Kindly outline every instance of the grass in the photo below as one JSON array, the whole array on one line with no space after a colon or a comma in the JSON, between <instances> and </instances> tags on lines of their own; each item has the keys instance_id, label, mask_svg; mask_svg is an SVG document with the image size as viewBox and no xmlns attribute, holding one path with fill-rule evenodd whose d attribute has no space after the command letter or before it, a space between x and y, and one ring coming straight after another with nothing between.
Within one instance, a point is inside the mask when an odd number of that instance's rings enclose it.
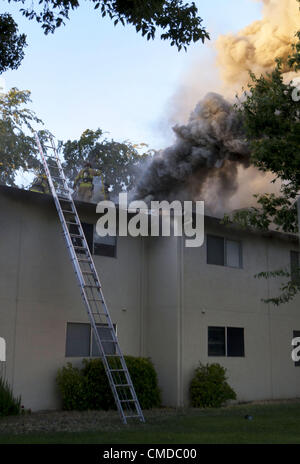
<instances>
[{"instance_id":1,"label":"grass","mask_svg":"<svg viewBox=\"0 0 300 464\"><path fill-rule=\"evenodd\" d=\"M268 404L252 404L238 405L220 409L202 410L189 409L176 411L169 415L164 413L152 415L146 411L146 424L132 424L128 426L123 426L109 430L105 424L102 429L96 431L74 432L28 433L20 435L10 434L0 434L0 444L43 444L47 443L58 444L70 443L75 444L183 444L244 444L248 443L255 444L277 444L300 443L300 401ZM244 419L247 414L253 416L253 420Z\"/></svg>"}]
</instances>

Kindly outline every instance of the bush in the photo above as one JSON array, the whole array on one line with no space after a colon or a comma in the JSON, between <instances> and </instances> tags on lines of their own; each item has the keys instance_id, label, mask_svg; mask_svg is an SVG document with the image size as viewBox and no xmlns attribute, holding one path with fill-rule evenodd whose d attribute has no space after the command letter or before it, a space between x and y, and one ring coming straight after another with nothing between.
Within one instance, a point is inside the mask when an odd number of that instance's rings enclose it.
<instances>
[{"instance_id":1,"label":"bush","mask_svg":"<svg viewBox=\"0 0 300 464\"><path fill-rule=\"evenodd\" d=\"M16 415L20 414L21 406L21 397L17 397L17 398L13 396L12 390L7 381L6 381L2 378L0 378L0 416L3 416Z\"/></svg>"},{"instance_id":2,"label":"bush","mask_svg":"<svg viewBox=\"0 0 300 464\"><path fill-rule=\"evenodd\" d=\"M109 384L101 358L95 359L83 359L83 369L74 368L71 363L59 370L57 377L57 383L62 396L63 405L63 409L77 409L75 410L100 409L107 410L116 408L115 402ZM125 356L125 360L138 398L142 409L147 409L160 406L161 402L160 391L158 386L157 375L152 362L148 359L139 357Z\"/></svg>"},{"instance_id":3,"label":"bush","mask_svg":"<svg viewBox=\"0 0 300 464\"><path fill-rule=\"evenodd\" d=\"M66 363L68 364L59 370L56 379L61 395L62 399L63 409L68 410L86 410L85 391L85 380L80 370L80 369L73 367L71 363Z\"/></svg>"},{"instance_id":4,"label":"bush","mask_svg":"<svg viewBox=\"0 0 300 464\"><path fill-rule=\"evenodd\" d=\"M219 364L211 364L203 365L200 363L198 368L196 368L193 378L190 384L190 399L193 407L220 407L230 399L236 399L236 394L226 381L226 369Z\"/></svg>"}]
</instances>

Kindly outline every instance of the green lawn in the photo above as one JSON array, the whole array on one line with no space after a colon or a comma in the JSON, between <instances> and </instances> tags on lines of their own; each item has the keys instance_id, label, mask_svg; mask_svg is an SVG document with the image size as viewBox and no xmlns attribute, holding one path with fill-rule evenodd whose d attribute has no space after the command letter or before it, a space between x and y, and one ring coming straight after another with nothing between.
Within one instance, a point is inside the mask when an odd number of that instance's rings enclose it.
<instances>
[{"instance_id":1,"label":"green lawn","mask_svg":"<svg viewBox=\"0 0 300 464\"><path fill-rule=\"evenodd\" d=\"M287 402L287 403L244 405L233 406L216 410L189 410L179 411L175 414L161 416L149 416L146 424L133 424L109 430L105 427L97 431L76 433L30 433L22 435L12 435L0 434L0 444L9 443L78 443L83 444L87 443L104 444L171 444L244 443L300 443L300 402ZM245 420L245 414L253 415L253 420Z\"/></svg>"}]
</instances>

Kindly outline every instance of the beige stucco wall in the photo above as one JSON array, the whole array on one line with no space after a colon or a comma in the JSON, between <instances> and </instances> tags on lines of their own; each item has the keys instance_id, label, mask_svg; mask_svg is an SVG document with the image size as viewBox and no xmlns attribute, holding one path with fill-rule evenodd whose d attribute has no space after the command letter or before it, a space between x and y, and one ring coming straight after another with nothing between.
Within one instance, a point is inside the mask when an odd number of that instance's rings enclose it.
<instances>
[{"instance_id":1,"label":"beige stucco wall","mask_svg":"<svg viewBox=\"0 0 300 464\"><path fill-rule=\"evenodd\" d=\"M118 338L124 354L150 356L157 369L164 405L188 405L188 385L194 369L199 362L219 362L227 368L229 380L241 400L297 397L300 391L300 368L295 367L290 357L292 330L300 330L299 297L291 304L277 308L261 302L261 298L276 295L278 288L278 282L254 279L254 274L263 270L272 270L289 264L289 251L298 247L289 241L225 229L213 221L206 221L205 232L242 240L243 256L243 269L206 265L206 240L202 248L185 248L181 238L118 238L116 258L94 256L112 319L117 325ZM0 189L0 334L7 342L7 376L16 394L21 394L24 407L35 409L58 408L60 404L55 382L56 371L68 361L80 364L81 358L65 358L66 322L88 322L52 200L41 195L28 192L16 192L12 189ZM240 327L245 329L245 358L207 357L207 329L209 325ZM78 206L82 222L96 222L97 218L92 207Z\"/></svg>"},{"instance_id":2,"label":"beige stucco wall","mask_svg":"<svg viewBox=\"0 0 300 464\"><path fill-rule=\"evenodd\" d=\"M180 286L180 276L179 269L181 257L178 239L174 237L154 237L147 239L147 272L148 280L146 312L146 327L145 331L147 355L151 358L157 371L159 380L159 384L162 391L162 400L165 405L177 405L180 401L180 387L181 383L180 366L181 353L180 340L181 323L180 318L180 299L181 295Z\"/></svg>"},{"instance_id":3,"label":"beige stucco wall","mask_svg":"<svg viewBox=\"0 0 300 464\"><path fill-rule=\"evenodd\" d=\"M60 403L55 381L57 370L68 361L80 364L81 358L65 358L66 328L67 322L89 322L82 302L78 286L63 238L59 221L51 199L41 198L40 194L26 193L13 195L8 190L0 193L0 271L0 336L4 337L7 343L7 377L13 387L14 393L22 396L22 402L27 408L44 409L59 407ZM117 250L117 258L95 256L95 263L101 279L105 295L113 322L117 324L117 332L123 354L142 355L141 326L143 322L143 303L141 294L143 259L143 240L124 237L118 239ZM96 222L97 216L86 211L81 220L92 223Z\"/></svg>"},{"instance_id":4,"label":"beige stucco wall","mask_svg":"<svg viewBox=\"0 0 300 464\"><path fill-rule=\"evenodd\" d=\"M226 368L230 383L237 392L238 400L243 401L262 399L295 397L300 396L300 371L294 364L291 358L291 342L293 331L300 328L300 299L298 295L292 303L278 308L271 304L265 304L260 299L279 295L278 280L255 279L254 275L261 271L274 270L286 265L289 270L290 249L298 250L295 243L238 232L211 225L207 222L205 232L242 241L243 259L243 269L238 269L206 264L206 243L199 249L184 249L184 271L182 332L183 336L182 345L183 387L182 404L188 404L188 385L194 369L200 361L204 363L218 362ZM207 355L208 345L208 326L243 327L245 340L245 357L212 357Z\"/></svg>"}]
</instances>

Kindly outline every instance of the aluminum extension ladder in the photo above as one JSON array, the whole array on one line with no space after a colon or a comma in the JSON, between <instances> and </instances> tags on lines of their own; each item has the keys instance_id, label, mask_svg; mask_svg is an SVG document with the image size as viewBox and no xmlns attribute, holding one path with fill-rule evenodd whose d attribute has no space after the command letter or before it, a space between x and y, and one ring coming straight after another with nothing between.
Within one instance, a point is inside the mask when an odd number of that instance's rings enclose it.
<instances>
[{"instance_id":1,"label":"aluminum extension ladder","mask_svg":"<svg viewBox=\"0 0 300 464\"><path fill-rule=\"evenodd\" d=\"M115 401L122 420L126 424L128 418L138 418L141 422L145 421L132 381L119 345L103 294L100 281L80 221L53 139L52 135L47 135L48 145L42 145L37 134L35 134L36 141L52 193L63 230L63 234L70 254L72 263L78 280L82 297L88 314L92 329L106 372ZM102 331L98 331L97 327L101 327ZM47 154L49 149L51 154Z\"/></svg>"}]
</instances>

